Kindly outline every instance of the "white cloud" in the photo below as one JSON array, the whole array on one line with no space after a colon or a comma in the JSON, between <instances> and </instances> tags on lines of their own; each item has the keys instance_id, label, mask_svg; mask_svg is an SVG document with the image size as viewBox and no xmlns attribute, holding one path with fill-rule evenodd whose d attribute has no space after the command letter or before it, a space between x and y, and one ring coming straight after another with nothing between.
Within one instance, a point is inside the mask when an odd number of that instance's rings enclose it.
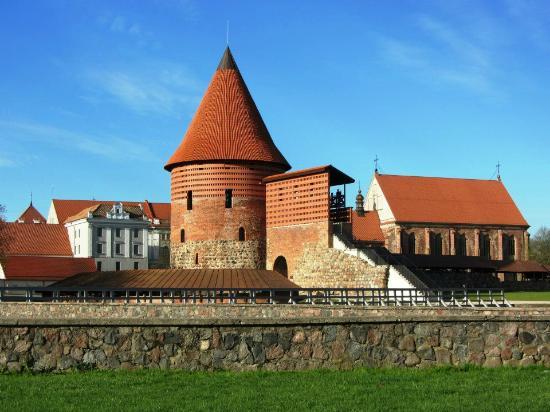
<instances>
[{"instance_id":1,"label":"white cloud","mask_svg":"<svg viewBox=\"0 0 550 412\"><path fill-rule=\"evenodd\" d=\"M76 150L112 160L130 159L144 161L159 161L149 147L132 140L114 136L94 136L49 125L32 122L26 122L8 121L0 120L0 130L4 138L15 138L20 141L35 141L64 149Z\"/></svg>"},{"instance_id":2,"label":"white cloud","mask_svg":"<svg viewBox=\"0 0 550 412\"><path fill-rule=\"evenodd\" d=\"M95 100L109 99L139 113L156 113L165 115L178 116L191 109L197 104L199 93L198 83L182 69L173 65L164 63L137 70L106 70L102 69L90 70L84 76L90 88Z\"/></svg>"},{"instance_id":3,"label":"white cloud","mask_svg":"<svg viewBox=\"0 0 550 412\"><path fill-rule=\"evenodd\" d=\"M418 23L421 28L428 33L435 39L447 47L457 58L461 59L467 64L482 68L489 67L491 63L487 51L467 38L464 34L459 32L448 25L434 19L426 15L422 15L418 17Z\"/></svg>"},{"instance_id":4,"label":"white cloud","mask_svg":"<svg viewBox=\"0 0 550 412\"><path fill-rule=\"evenodd\" d=\"M546 1L514 0L506 0L508 14L513 18L515 23L524 29L523 31L535 46L546 52L550 52L550 9Z\"/></svg>"},{"instance_id":5,"label":"white cloud","mask_svg":"<svg viewBox=\"0 0 550 412\"><path fill-rule=\"evenodd\" d=\"M12 167L16 166L16 164L12 159L2 156L0 156L0 167Z\"/></svg>"},{"instance_id":6,"label":"white cloud","mask_svg":"<svg viewBox=\"0 0 550 412\"><path fill-rule=\"evenodd\" d=\"M490 51L472 39L475 37L455 28L448 24L425 15L421 15L416 18L417 27L422 31L418 34L427 36L427 40L420 44L385 36L380 36L378 42L383 55L388 61L412 70L412 74L419 76L425 81L436 83L445 83L467 89L478 94L493 95L499 94L492 82L494 67Z\"/></svg>"}]
</instances>

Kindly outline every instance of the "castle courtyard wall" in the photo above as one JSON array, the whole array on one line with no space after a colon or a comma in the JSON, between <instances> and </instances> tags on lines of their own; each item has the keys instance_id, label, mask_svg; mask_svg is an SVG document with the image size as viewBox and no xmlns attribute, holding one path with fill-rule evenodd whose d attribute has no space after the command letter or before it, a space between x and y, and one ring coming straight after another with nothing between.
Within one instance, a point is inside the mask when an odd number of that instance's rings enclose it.
<instances>
[{"instance_id":1,"label":"castle courtyard wall","mask_svg":"<svg viewBox=\"0 0 550 412\"><path fill-rule=\"evenodd\" d=\"M133 369L150 368L200 370L299 370L321 368L349 369L359 367L421 367L474 364L489 367L543 365L550 367L550 312L543 308L489 308L485 309L320 307L287 305L146 305L100 304L1 303L0 308L0 371L61 371L75 369Z\"/></svg>"}]
</instances>

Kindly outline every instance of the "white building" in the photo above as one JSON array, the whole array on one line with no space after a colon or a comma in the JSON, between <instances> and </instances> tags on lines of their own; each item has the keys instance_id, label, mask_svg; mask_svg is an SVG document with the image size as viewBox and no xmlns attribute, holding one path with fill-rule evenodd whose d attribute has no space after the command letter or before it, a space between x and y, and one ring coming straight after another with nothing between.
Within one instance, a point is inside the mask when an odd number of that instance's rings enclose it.
<instances>
[{"instance_id":1,"label":"white building","mask_svg":"<svg viewBox=\"0 0 550 412\"><path fill-rule=\"evenodd\" d=\"M141 206L127 205L121 203L109 204L99 203L93 206L84 209L77 214L66 219L65 226L68 232L70 243L75 257L91 257L95 259L98 271L110 271L140 269L148 269L149 236L148 235L150 224Z\"/></svg>"}]
</instances>

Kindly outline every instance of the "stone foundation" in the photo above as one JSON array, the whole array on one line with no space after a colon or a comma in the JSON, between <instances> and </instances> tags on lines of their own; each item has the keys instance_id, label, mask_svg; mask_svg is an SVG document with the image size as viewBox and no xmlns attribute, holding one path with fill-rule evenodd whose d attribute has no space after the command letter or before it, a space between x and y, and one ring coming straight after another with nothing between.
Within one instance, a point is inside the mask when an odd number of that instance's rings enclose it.
<instances>
[{"instance_id":1,"label":"stone foundation","mask_svg":"<svg viewBox=\"0 0 550 412\"><path fill-rule=\"evenodd\" d=\"M21 304L2 303L0 307L0 369L12 371L30 370L37 371L78 369L153 368L197 370L299 370L316 368L395 367L426 367L440 365L526 366L535 364L550 367L550 312L545 308L521 309L369 308L280 305L213 305Z\"/></svg>"},{"instance_id":2,"label":"stone foundation","mask_svg":"<svg viewBox=\"0 0 550 412\"><path fill-rule=\"evenodd\" d=\"M247 240L243 241L233 240L210 240L206 241L190 241L183 243L172 244L171 251L171 268L177 268L196 269L200 268L219 269L265 269L265 241L261 240Z\"/></svg>"}]
</instances>

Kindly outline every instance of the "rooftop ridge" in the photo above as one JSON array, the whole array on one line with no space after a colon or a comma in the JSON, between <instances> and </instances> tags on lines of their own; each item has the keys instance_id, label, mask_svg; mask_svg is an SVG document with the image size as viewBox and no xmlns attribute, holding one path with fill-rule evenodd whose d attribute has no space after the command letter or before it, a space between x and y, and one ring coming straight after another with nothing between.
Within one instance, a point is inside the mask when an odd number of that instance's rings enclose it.
<instances>
[{"instance_id":1,"label":"rooftop ridge","mask_svg":"<svg viewBox=\"0 0 550 412\"><path fill-rule=\"evenodd\" d=\"M492 182L503 183L501 180L495 179L468 178L456 177L433 176L411 175L389 174L387 173L377 173L374 175L382 177L386 176L393 177L418 178L431 179L438 179L461 180L468 180L477 181Z\"/></svg>"}]
</instances>

